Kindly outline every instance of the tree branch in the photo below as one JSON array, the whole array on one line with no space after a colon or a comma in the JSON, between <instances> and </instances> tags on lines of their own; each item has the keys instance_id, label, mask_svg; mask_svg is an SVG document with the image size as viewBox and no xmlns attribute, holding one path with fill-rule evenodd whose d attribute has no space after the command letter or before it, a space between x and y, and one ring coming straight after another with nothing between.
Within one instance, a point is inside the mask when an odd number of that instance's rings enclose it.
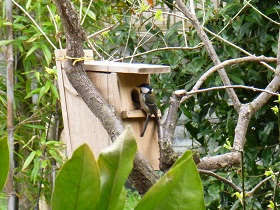
<instances>
[{"instance_id":1,"label":"tree branch","mask_svg":"<svg viewBox=\"0 0 280 210\"><path fill-rule=\"evenodd\" d=\"M239 152L231 152L229 153L223 154L210 157L205 157L201 159L199 164L196 166L200 169L209 170L214 170L224 168L226 167L240 164L241 157Z\"/></svg>"},{"instance_id":2,"label":"tree branch","mask_svg":"<svg viewBox=\"0 0 280 210\"><path fill-rule=\"evenodd\" d=\"M240 192L242 192L242 189L240 188L232 182L222 177L211 171L204 170L202 169L198 169L198 171L200 174L204 174L214 177L219 180L232 187L235 191Z\"/></svg>"},{"instance_id":3,"label":"tree branch","mask_svg":"<svg viewBox=\"0 0 280 210\"><path fill-rule=\"evenodd\" d=\"M271 176L267 177L260 182L251 190L247 192L246 193L248 197L252 196L257 190L258 188L273 177L274 176ZM278 172L274 174L275 176L279 175L279 172Z\"/></svg>"},{"instance_id":4,"label":"tree branch","mask_svg":"<svg viewBox=\"0 0 280 210\"><path fill-rule=\"evenodd\" d=\"M212 35L217 38L228 44L233 47L239 50L245 54L246 55L251 56L255 56L242 48L232 43L218 35L214 33L208 29L204 27L204 30ZM271 70L271 71L275 72L275 69L266 63L262 61L260 63L264 66Z\"/></svg>"},{"instance_id":5,"label":"tree branch","mask_svg":"<svg viewBox=\"0 0 280 210\"><path fill-rule=\"evenodd\" d=\"M263 61L270 62L276 62L277 60L278 59L269 57L261 56L257 56L259 57L253 56L249 56L247 57L237 58L235 59L227 60L215 66L214 66L208 70L201 76L192 89L187 96L184 96L181 101L181 103L188 99L190 92L192 92L198 90L204 82L210 75L219 70L227 66L234 64L242 63L247 62L259 62Z\"/></svg>"},{"instance_id":6,"label":"tree branch","mask_svg":"<svg viewBox=\"0 0 280 210\"><path fill-rule=\"evenodd\" d=\"M221 62L213 46L208 37L204 31L195 15L188 10L181 0L176 0L178 7L185 16L189 18L194 27L195 27L200 38L204 44L206 49L208 53L215 65L217 65L221 63ZM227 89L227 92L233 103L234 108L238 111L241 105L241 104L234 90L232 89ZM231 83L226 73L225 69L221 68L218 72L224 85L231 85Z\"/></svg>"}]
</instances>

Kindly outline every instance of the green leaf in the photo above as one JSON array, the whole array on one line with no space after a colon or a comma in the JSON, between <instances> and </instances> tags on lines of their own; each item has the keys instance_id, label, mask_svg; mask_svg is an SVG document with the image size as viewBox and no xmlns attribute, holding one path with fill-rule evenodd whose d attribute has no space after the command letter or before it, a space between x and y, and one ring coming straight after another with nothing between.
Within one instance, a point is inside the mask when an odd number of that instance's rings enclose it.
<instances>
[{"instance_id":1,"label":"green leaf","mask_svg":"<svg viewBox=\"0 0 280 210\"><path fill-rule=\"evenodd\" d=\"M28 0L26 3L25 8L26 6L26 10L28 10L30 6L31 2L31 0Z\"/></svg>"},{"instance_id":2,"label":"green leaf","mask_svg":"<svg viewBox=\"0 0 280 210\"><path fill-rule=\"evenodd\" d=\"M43 96L46 92L45 89L46 91L46 86L42 86L40 89L39 95L38 98L38 103L40 101Z\"/></svg>"},{"instance_id":3,"label":"green leaf","mask_svg":"<svg viewBox=\"0 0 280 210\"><path fill-rule=\"evenodd\" d=\"M59 99L59 94L57 88L53 83L51 86L51 90L54 96L58 99Z\"/></svg>"},{"instance_id":4,"label":"green leaf","mask_svg":"<svg viewBox=\"0 0 280 210\"><path fill-rule=\"evenodd\" d=\"M5 137L1 139L0 140L0 164L1 168L0 179L0 192L4 186L5 185L9 170L9 151L8 142L6 137Z\"/></svg>"},{"instance_id":5,"label":"green leaf","mask_svg":"<svg viewBox=\"0 0 280 210\"><path fill-rule=\"evenodd\" d=\"M37 156L35 156L34 161L34 166L32 170L30 178L34 185L36 183L40 168L40 158Z\"/></svg>"},{"instance_id":6,"label":"green leaf","mask_svg":"<svg viewBox=\"0 0 280 210\"><path fill-rule=\"evenodd\" d=\"M45 70L48 74L53 75L57 75L57 73L55 69L50 69L52 68L45 67Z\"/></svg>"},{"instance_id":7,"label":"green leaf","mask_svg":"<svg viewBox=\"0 0 280 210\"><path fill-rule=\"evenodd\" d=\"M25 161L23 166L22 169L23 170L27 168L30 164L34 158L36 154L36 151L32 151Z\"/></svg>"},{"instance_id":8,"label":"green leaf","mask_svg":"<svg viewBox=\"0 0 280 210\"><path fill-rule=\"evenodd\" d=\"M205 210L203 190L201 182L196 166L193 161L191 151L187 151L181 158L177 160L171 169L149 190L138 204L134 210L160 210L164 209L173 210Z\"/></svg>"},{"instance_id":9,"label":"green leaf","mask_svg":"<svg viewBox=\"0 0 280 210\"><path fill-rule=\"evenodd\" d=\"M30 6L31 2L31 0L28 0L26 4L26 10L28 10Z\"/></svg>"},{"instance_id":10,"label":"green leaf","mask_svg":"<svg viewBox=\"0 0 280 210\"><path fill-rule=\"evenodd\" d=\"M46 168L48 164L48 160L43 160L41 164L41 167L45 169Z\"/></svg>"},{"instance_id":11,"label":"green leaf","mask_svg":"<svg viewBox=\"0 0 280 210\"><path fill-rule=\"evenodd\" d=\"M60 210L64 209L71 210L95 210L99 198L100 190L100 186L99 171L94 157L88 145L84 144L77 149L76 149L71 158L64 164L62 168L58 174L56 179L54 191L52 197L52 210Z\"/></svg>"},{"instance_id":12,"label":"green leaf","mask_svg":"<svg viewBox=\"0 0 280 210\"><path fill-rule=\"evenodd\" d=\"M47 80L44 86L45 88L44 89L44 93L47 93L49 90L52 84L52 82L51 82L48 80Z\"/></svg>"},{"instance_id":13,"label":"green leaf","mask_svg":"<svg viewBox=\"0 0 280 210\"><path fill-rule=\"evenodd\" d=\"M41 84L41 76L40 72L37 72L37 70L34 74L35 77L40 84Z\"/></svg>"},{"instance_id":14,"label":"green leaf","mask_svg":"<svg viewBox=\"0 0 280 210\"><path fill-rule=\"evenodd\" d=\"M43 44L42 46L41 44L41 47L43 51L44 56L48 65L49 65L52 59L52 56L50 51L48 47L48 46Z\"/></svg>"},{"instance_id":15,"label":"green leaf","mask_svg":"<svg viewBox=\"0 0 280 210\"><path fill-rule=\"evenodd\" d=\"M95 21L96 19L96 15L94 14L95 13L90 10L87 10L87 8L83 8L83 11L88 13L85 15L88 15L91 19Z\"/></svg>"},{"instance_id":16,"label":"green leaf","mask_svg":"<svg viewBox=\"0 0 280 210\"><path fill-rule=\"evenodd\" d=\"M29 57L35 50L39 48L39 45L35 43L29 50L26 55L25 58L25 59Z\"/></svg>"},{"instance_id":17,"label":"green leaf","mask_svg":"<svg viewBox=\"0 0 280 210\"><path fill-rule=\"evenodd\" d=\"M133 165L134 156L136 152L137 146L135 138L132 132L131 127L127 127L123 132L112 145L101 152L98 159L98 165L100 169L101 183L101 191L99 204L97 209L101 209L114 210L123 209L125 203L124 196L122 196L123 187L132 169Z\"/></svg>"},{"instance_id":18,"label":"green leaf","mask_svg":"<svg viewBox=\"0 0 280 210\"><path fill-rule=\"evenodd\" d=\"M61 158L56 151L55 151L51 149L47 151L49 152L49 153L58 163L62 164L62 162L63 162Z\"/></svg>"},{"instance_id":19,"label":"green leaf","mask_svg":"<svg viewBox=\"0 0 280 210\"><path fill-rule=\"evenodd\" d=\"M159 21L163 21L166 19L164 19L162 14L162 10L157 10L154 17L155 17L155 20Z\"/></svg>"},{"instance_id":20,"label":"green leaf","mask_svg":"<svg viewBox=\"0 0 280 210\"><path fill-rule=\"evenodd\" d=\"M39 93L41 89L42 88L38 88L34 90L33 90L26 95L24 99L26 99L32 97L34 95Z\"/></svg>"},{"instance_id":21,"label":"green leaf","mask_svg":"<svg viewBox=\"0 0 280 210\"><path fill-rule=\"evenodd\" d=\"M0 46L9 44L13 42L15 40L0 40Z\"/></svg>"},{"instance_id":22,"label":"green leaf","mask_svg":"<svg viewBox=\"0 0 280 210\"><path fill-rule=\"evenodd\" d=\"M46 127L41 125L28 124L24 124L24 126L36 129L46 129Z\"/></svg>"},{"instance_id":23,"label":"green leaf","mask_svg":"<svg viewBox=\"0 0 280 210\"><path fill-rule=\"evenodd\" d=\"M243 81L238 75L234 74L228 73L229 78L235 82L236 84L240 85L244 85L244 82Z\"/></svg>"}]
</instances>

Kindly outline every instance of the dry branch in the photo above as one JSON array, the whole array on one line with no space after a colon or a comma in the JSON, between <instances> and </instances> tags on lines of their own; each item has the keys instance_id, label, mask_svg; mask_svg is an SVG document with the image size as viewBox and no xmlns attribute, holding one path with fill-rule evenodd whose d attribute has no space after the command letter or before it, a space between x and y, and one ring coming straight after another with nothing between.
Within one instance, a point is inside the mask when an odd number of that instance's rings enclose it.
<instances>
[{"instance_id":1,"label":"dry branch","mask_svg":"<svg viewBox=\"0 0 280 210\"><path fill-rule=\"evenodd\" d=\"M203 29L194 13L193 13L189 10L187 8L183 3L181 0L176 0L178 7L183 14L191 21L192 25L196 28L198 35L204 44L206 49L214 64L217 65L221 63L221 62L211 42ZM232 89L227 89L227 92L232 101L233 105L236 110L239 110L241 104L234 90ZM223 68L218 71L218 72L224 85L231 85L231 83L228 77L224 68Z\"/></svg>"},{"instance_id":2,"label":"dry branch","mask_svg":"<svg viewBox=\"0 0 280 210\"><path fill-rule=\"evenodd\" d=\"M240 192L242 192L242 189L237 186L232 182L228 180L227 179L222 177L211 171L200 169L198 169L198 171L200 174L204 174L214 177L219 180L223 182L232 187L235 191Z\"/></svg>"},{"instance_id":3,"label":"dry branch","mask_svg":"<svg viewBox=\"0 0 280 210\"><path fill-rule=\"evenodd\" d=\"M223 62L218 65L214 66L208 70L201 76L192 89L192 91L195 91L199 89L203 83L210 75L219 70L225 67L233 64L237 64L247 62L259 62L263 61L270 62L276 62L277 60L278 59L269 57L261 56L257 56L259 57L253 56L249 56L247 57L237 58L235 59L227 60ZM186 96L182 98L181 103L188 99L188 96Z\"/></svg>"}]
</instances>

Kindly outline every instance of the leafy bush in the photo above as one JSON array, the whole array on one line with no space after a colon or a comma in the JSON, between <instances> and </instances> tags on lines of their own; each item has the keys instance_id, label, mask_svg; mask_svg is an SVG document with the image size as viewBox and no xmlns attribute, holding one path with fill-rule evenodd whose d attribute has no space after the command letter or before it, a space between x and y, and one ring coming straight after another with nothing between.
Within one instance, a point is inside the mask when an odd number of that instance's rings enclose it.
<instances>
[{"instance_id":1,"label":"leafy bush","mask_svg":"<svg viewBox=\"0 0 280 210\"><path fill-rule=\"evenodd\" d=\"M76 209L110 209L115 210L120 209L124 209L125 203L125 192L124 185L133 166L133 161L136 150L136 142L130 127L127 127L124 131L111 146L103 150L96 162L94 157L89 147L85 144L76 149L71 158L64 164L57 177L52 199L52 209L56 210L69 209L67 210ZM137 210L153 210L157 209L182 210L205 209L202 185L200 179L198 172L192 158L192 151L187 151L173 166L144 196L139 202L135 208Z\"/></svg>"}]
</instances>

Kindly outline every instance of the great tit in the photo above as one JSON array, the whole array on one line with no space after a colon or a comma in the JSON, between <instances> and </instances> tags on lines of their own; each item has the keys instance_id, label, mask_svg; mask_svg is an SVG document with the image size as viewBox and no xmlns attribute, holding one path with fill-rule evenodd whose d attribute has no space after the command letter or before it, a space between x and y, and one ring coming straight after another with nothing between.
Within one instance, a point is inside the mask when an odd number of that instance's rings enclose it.
<instances>
[{"instance_id":1,"label":"great tit","mask_svg":"<svg viewBox=\"0 0 280 210\"><path fill-rule=\"evenodd\" d=\"M141 108L145 111L147 115L145 123L142 131L140 137L143 137L147 126L150 119L152 115L154 115L156 119L157 123L158 121L158 109L156 105L156 99L153 89L150 85L146 83L143 83L138 86L140 89L140 96L139 96Z\"/></svg>"}]
</instances>

